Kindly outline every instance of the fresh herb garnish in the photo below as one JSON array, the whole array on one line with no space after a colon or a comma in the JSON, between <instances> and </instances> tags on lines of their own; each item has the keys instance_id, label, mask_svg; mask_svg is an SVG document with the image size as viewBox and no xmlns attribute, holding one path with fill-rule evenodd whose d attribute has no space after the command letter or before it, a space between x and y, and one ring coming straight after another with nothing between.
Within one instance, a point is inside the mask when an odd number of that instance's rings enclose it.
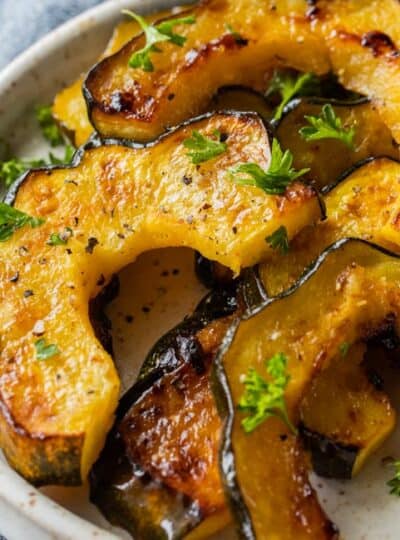
<instances>
[{"instance_id":1,"label":"fresh herb garnish","mask_svg":"<svg viewBox=\"0 0 400 540\"><path fill-rule=\"evenodd\" d=\"M73 232L71 228L67 227L60 233L52 233L47 244L53 246L66 245L73 234Z\"/></svg>"},{"instance_id":2,"label":"fresh herb garnish","mask_svg":"<svg viewBox=\"0 0 400 540\"><path fill-rule=\"evenodd\" d=\"M60 352L56 344L48 344L44 338L42 338L35 342L36 356L37 360L45 360L50 358L56 355Z\"/></svg>"},{"instance_id":3,"label":"fresh herb garnish","mask_svg":"<svg viewBox=\"0 0 400 540\"><path fill-rule=\"evenodd\" d=\"M244 44L248 41L244 38L243 38L241 34L234 30L231 24L225 24L225 28L238 44Z\"/></svg>"},{"instance_id":4,"label":"fresh herb garnish","mask_svg":"<svg viewBox=\"0 0 400 540\"><path fill-rule=\"evenodd\" d=\"M48 161L43 159L29 160L14 158L0 163L0 181L7 187L14 183L23 173L30 169L44 167L48 165L59 165L68 164L71 160L75 151L74 147L67 145L65 148L65 153L63 158L56 157L53 153L49 153Z\"/></svg>"},{"instance_id":5,"label":"fresh herb garnish","mask_svg":"<svg viewBox=\"0 0 400 540\"><path fill-rule=\"evenodd\" d=\"M286 226L281 226L272 234L266 238L267 243L271 246L272 249L279 250L282 255L288 254L289 248L289 241Z\"/></svg>"},{"instance_id":6,"label":"fresh herb garnish","mask_svg":"<svg viewBox=\"0 0 400 540\"><path fill-rule=\"evenodd\" d=\"M49 164L54 165L62 165L69 164L71 161L73 157L75 152L75 148L74 147L70 145L66 145L64 155L62 158L59 158L52 153L50 151L48 161L49 159Z\"/></svg>"},{"instance_id":7,"label":"fresh herb garnish","mask_svg":"<svg viewBox=\"0 0 400 540\"><path fill-rule=\"evenodd\" d=\"M184 147L190 151L186 154L191 158L193 164L199 164L210 160L224 153L227 149L227 144L221 140L221 134L217 129L214 133L214 139L212 138L203 136L199 131L195 130L190 138L185 139L183 143Z\"/></svg>"},{"instance_id":8,"label":"fresh herb garnish","mask_svg":"<svg viewBox=\"0 0 400 540\"><path fill-rule=\"evenodd\" d=\"M387 485L391 488L389 493L400 497L400 460L398 460L393 462L393 466L395 470L395 474L393 478L387 482Z\"/></svg>"},{"instance_id":9,"label":"fresh herb garnish","mask_svg":"<svg viewBox=\"0 0 400 540\"><path fill-rule=\"evenodd\" d=\"M342 357L345 357L347 354L350 348L350 344L346 342L342 342L339 347L339 351Z\"/></svg>"},{"instance_id":10,"label":"fresh herb garnish","mask_svg":"<svg viewBox=\"0 0 400 540\"><path fill-rule=\"evenodd\" d=\"M250 413L250 415L242 420L242 427L246 433L250 433L256 429L260 424L270 417L275 416L281 419L294 434L297 434L297 430L290 420L288 414L284 395L290 376L286 374L287 359L285 355L281 353L277 353L269 360L265 364L267 372L272 380L269 382L262 377L252 368L250 368L244 380L245 392L239 403L238 408L242 411Z\"/></svg>"},{"instance_id":11,"label":"fresh herb garnish","mask_svg":"<svg viewBox=\"0 0 400 540\"><path fill-rule=\"evenodd\" d=\"M53 117L52 112L51 106L46 106L38 105L35 109L36 118L41 128L44 137L51 145L53 147L61 145L65 142L61 132L58 127Z\"/></svg>"},{"instance_id":12,"label":"fresh herb garnish","mask_svg":"<svg viewBox=\"0 0 400 540\"><path fill-rule=\"evenodd\" d=\"M268 89L265 95L267 97L271 96L272 94L279 93L281 97L281 102L275 111L273 119L277 121L281 118L285 107L293 97L304 95L309 95L312 88L316 86L318 80L313 73L294 74L290 72L275 70Z\"/></svg>"},{"instance_id":13,"label":"fresh herb garnish","mask_svg":"<svg viewBox=\"0 0 400 540\"><path fill-rule=\"evenodd\" d=\"M267 194L274 195L280 195L284 193L288 185L301 176L308 172L310 169L301 169L299 172L292 168L293 160L293 156L289 150L283 152L277 139L274 139L272 144L271 159L268 170L262 169L258 164L252 163L244 163L237 166L230 170L235 182L242 185L250 185L258 187L264 190ZM242 173L247 174L247 177L237 176Z\"/></svg>"},{"instance_id":14,"label":"fresh herb garnish","mask_svg":"<svg viewBox=\"0 0 400 540\"><path fill-rule=\"evenodd\" d=\"M195 16L190 16L171 19L162 22L155 26L147 23L145 19L132 11L123 9L123 13L133 18L140 26L144 33L146 41L146 45L141 49L133 53L130 58L128 63L131 68L139 68L146 72L150 72L154 71L154 66L150 58L150 53L158 53L162 51L155 45L168 41L173 43L178 46L182 47L188 38L173 32L175 26L186 24L186 25L195 23Z\"/></svg>"},{"instance_id":15,"label":"fresh herb garnish","mask_svg":"<svg viewBox=\"0 0 400 540\"><path fill-rule=\"evenodd\" d=\"M341 119L337 117L331 104L325 104L320 115L318 116L312 116L306 115L305 118L311 126L302 127L299 131L300 135L307 141L312 141L324 139L335 139L339 140L351 149L354 149L354 141L355 129L351 127L347 129L343 127Z\"/></svg>"},{"instance_id":16,"label":"fresh herb garnish","mask_svg":"<svg viewBox=\"0 0 400 540\"><path fill-rule=\"evenodd\" d=\"M44 223L44 219L30 216L19 210L5 203L0 202L0 242L5 242L12 236L15 231L26 226L30 226L34 228L38 227Z\"/></svg>"},{"instance_id":17,"label":"fresh herb garnish","mask_svg":"<svg viewBox=\"0 0 400 540\"><path fill-rule=\"evenodd\" d=\"M13 158L9 160L0 163L0 180L5 186L9 186L16 180L25 172L31 168L35 168L40 167L45 165L44 160L21 160L17 158Z\"/></svg>"}]
</instances>

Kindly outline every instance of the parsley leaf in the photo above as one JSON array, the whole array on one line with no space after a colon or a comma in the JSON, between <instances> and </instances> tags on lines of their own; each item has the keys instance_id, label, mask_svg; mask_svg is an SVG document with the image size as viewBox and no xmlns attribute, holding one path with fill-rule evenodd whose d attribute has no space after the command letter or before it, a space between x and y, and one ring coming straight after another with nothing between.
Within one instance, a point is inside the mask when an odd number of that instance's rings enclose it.
<instances>
[{"instance_id":1,"label":"parsley leaf","mask_svg":"<svg viewBox=\"0 0 400 540\"><path fill-rule=\"evenodd\" d=\"M269 383L252 368L250 368L244 380L245 392L240 401L238 407L241 411L250 413L250 415L242 420L242 427L246 433L251 433L262 423L267 419L273 416L280 418L295 435L298 432L291 422L288 416L284 395L290 376L286 374L287 358L283 353L278 353L265 363L267 372L272 379Z\"/></svg>"},{"instance_id":2,"label":"parsley leaf","mask_svg":"<svg viewBox=\"0 0 400 540\"><path fill-rule=\"evenodd\" d=\"M43 166L46 164L44 160L38 160L26 161L16 158L11 159L0 163L0 181L8 187L24 173L31 168L35 168Z\"/></svg>"},{"instance_id":3,"label":"parsley leaf","mask_svg":"<svg viewBox=\"0 0 400 540\"><path fill-rule=\"evenodd\" d=\"M187 40L187 38L173 32L173 28L178 25L186 25L193 24L197 21L194 16L189 16L185 17L177 18L167 20L160 23L155 27L160 33L169 37L171 42L181 47L184 45Z\"/></svg>"},{"instance_id":4,"label":"parsley leaf","mask_svg":"<svg viewBox=\"0 0 400 540\"><path fill-rule=\"evenodd\" d=\"M53 153L49 152L48 163L45 159L29 160L20 159L14 157L7 161L0 162L0 181L7 187L14 183L20 176L28 170L31 169L43 167L49 165L59 165L68 164L71 160L75 152L75 148L69 145L65 146L65 153L63 158L56 157Z\"/></svg>"},{"instance_id":5,"label":"parsley leaf","mask_svg":"<svg viewBox=\"0 0 400 540\"><path fill-rule=\"evenodd\" d=\"M0 202L0 243L9 240L15 231L26 226L30 226L34 228L38 227L44 223L44 219L40 218L32 217L17 209L3 202Z\"/></svg>"},{"instance_id":6,"label":"parsley leaf","mask_svg":"<svg viewBox=\"0 0 400 540\"><path fill-rule=\"evenodd\" d=\"M180 47L182 47L188 38L173 32L173 28L178 25L195 23L195 17L191 16L171 19L164 21L155 26L148 24L145 19L132 11L128 10L124 10L121 12L131 17L139 24L145 35L146 43L143 48L133 53L129 60L128 65L133 68L139 68L146 72L150 72L154 71L154 66L150 58L150 54L155 52L158 53L162 51L155 45L164 42L169 41Z\"/></svg>"},{"instance_id":7,"label":"parsley leaf","mask_svg":"<svg viewBox=\"0 0 400 540\"><path fill-rule=\"evenodd\" d=\"M45 360L50 358L56 355L60 352L57 345L51 344L47 344L45 339L42 338L35 342L36 356L37 360Z\"/></svg>"},{"instance_id":8,"label":"parsley leaf","mask_svg":"<svg viewBox=\"0 0 400 540\"><path fill-rule=\"evenodd\" d=\"M62 145L64 143L64 139L61 132L58 127L53 117L52 112L51 106L46 106L38 105L35 109L36 118L41 128L44 137L51 145L53 147Z\"/></svg>"},{"instance_id":9,"label":"parsley leaf","mask_svg":"<svg viewBox=\"0 0 400 540\"><path fill-rule=\"evenodd\" d=\"M190 151L186 154L191 158L193 164L199 164L212 159L227 151L227 144L222 141L221 133L217 130L213 133L216 140L203 136L199 131L195 130L190 138L185 139L183 143L184 147Z\"/></svg>"},{"instance_id":10,"label":"parsley leaf","mask_svg":"<svg viewBox=\"0 0 400 540\"><path fill-rule=\"evenodd\" d=\"M398 460L393 463L393 465L395 470L395 474L393 478L387 482L387 485L391 488L389 493L400 497L400 461Z\"/></svg>"},{"instance_id":11,"label":"parsley leaf","mask_svg":"<svg viewBox=\"0 0 400 540\"><path fill-rule=\"evenodd\" d=\"M283 152L277 139L274 139L272 144L271 159L268 170L262 169L258 164L252 163L243 163L231 169L230 171L235 182L242 185L250 185L258 187L264 190L267 194L274 195L280 195L284 193L288 185L296 179L309 171L309 169L301 169L299 172L292 168L293 156L289 150ZM247 177L238 177L239 173L244 173L248 175Z\"/></svg>"},{"instance_id":12,"label":"parsley leaf","mask_svg":"<svg viewBox=\"0 0 400 540\"><path fill-rule=\"evenodd\" d=\"M243 37L242 35L233 29L232 25L228 24L225 24L225 27L227 31L233 37L237 44L242 45L243 45L247 44L248 40L244 38Z\"/></svg>"},{"instance_id":13,"label":"parsley leaf","mask_svg":"<svg viewBox=\"0 0 400 540\"><path fill-rule=\"evenodd\" d=\"M62 165L69 164L72 160L73 157L75 153L75 149L74 147L70 145L66 145L64 155L62 158L59 158L52 153L50 151L49 156L49 163L52 165Z\"/></svg>"},{"instance_id":14,"label":"parsley leaf","mask_svg":"<svg viewBox=\"0 0 400 540\"><path fill-rule=\"evenodd\" d=\"M347 354L350 348L350 344L347 342L342 342L339 347L339 351L342 357L345 357Z\"/></svg>"},{"instance_id":15,"label":"parsley leaf","mask_svg":"<svg viewBox=\"0 0 400 540\"><path fill-rule=\"evenodd\" d=\"M274 249L278 250L284 255L288 253L289 249L289 241L286 226L281 226L271 235L266 238L267 243Z\"/></svg>"},{"instance_id":16,"label":"parsley leaf","mask_svg":"<svg viewBox=\"0 0 400 540\"><path fill-rule=\"evenodd\" d=\"M317 77L312 73L295 74L288 72L276 70L270 82L270 84L265 96L268 97L273 94L278 93L281 95L281 102L275 111L273 119L276 121L281 119L285 107L293 97L304 95L309 95L311 90L318 82Z\"/></svg>"},{"instance_id":17,"label":"parsley leaf","mask_svg":"<svg viewBox=\"0 0 400 540\"><path fill-rule=\"evenodd\" d=\"M341 119L337 117L331 104L325 104L322 109L322 113L318 116L310 116L306 115L305 118L311 126L302 127L299 131L300 135L307 141L312 141L324 139L338 139L351 149L354 149L354 140L355 131L353 127L347 129L343 127Z\"/></svg>"},{"instance_id":18,"label":"parsley leaf","mask_svg":"<svg viewBox=\"0 0 400 540\"><path fill-rule=\"evenodd\" d=\"M73 234L72 228L66 227L63 232L59 233L52 233L47 243L49 245L53 246L66 245Z\"/></svg>"}]
</instances>

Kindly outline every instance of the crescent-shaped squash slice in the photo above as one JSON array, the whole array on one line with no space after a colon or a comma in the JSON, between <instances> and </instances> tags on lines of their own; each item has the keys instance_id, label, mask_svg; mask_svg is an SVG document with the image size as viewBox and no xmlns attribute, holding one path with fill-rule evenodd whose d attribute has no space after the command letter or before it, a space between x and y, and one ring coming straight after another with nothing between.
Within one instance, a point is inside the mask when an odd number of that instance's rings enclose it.
<instances>
[{"instance_id":1,"label":"crescent-shaped squash slice","mask_svg":"<svg viewBox=\"0 0 400 540\"><path fill-rule=\"evenodd\" d=\"M276 65L287 66L320 74L332 69L345 87L370 97L398 142L400 138L399 88L400 70L398 21L400 16L400 6L397 0L363 2L359 0L325 0L311 7L302 1L277 0L272 6L262 0L209 0L191 12L196 18L196 24L179 26L179 34L188 39L181 48L169 42L160 45L161 53L151 55L155 70L150 73L128 67L129 57L144 46L144 37L135 38L113 56L99 63L90 73L85 83L85 93L92 122L101 134L125 136L138 140L150 140L170 126L202 111L213 94L223 85L244 84L263 90L265 83L264 74ZM234 32L227 30L227 23ZM225 69L219 69L222 61Z\"/></svg>"},{"instance_id":2,"label":"crescent-shaped squash slice","mask_svg":"<svg viewBox=\"0 0 400 540\"><path fill-rule=\"evenodd\" d=\"M218 452L221 423L214 401L209 380L213 360L236 310L236 288L233 286L222 291L214 291L203 301L191 316L159 340L147 358L137 382L123 397L118 412L118 419L107 439L106 445L91 472L91 500L98 506L109 521L125 528L136 538L163 538L166 534L172 540L190 533L190 538L203 538L224 527L231 519L226 504L219 473Z\"/></svg>"},{"instance_id":3,"label":"crescent-shaped squash slice","mask_svg":"<svg viewBox=\"0 0 400 540\"><path fill-rule=\"evenodd\" d=\"M52 112L55 119L77 147L83 145L88 139L93 132L93 127L89 121L86 104L82 92L82 86L86 77L83 75L70 85L58 93L55 98L53 103ZM136 21L131 20L121 22L117 25L109 42L101 58L105 58L115 53L136 35L140 32L140 27ZM158 19L164 18L171 14L171 10L155 14L151 14L145 17L147 22L151 23Z\"/></svg>"},{"instance_id":4,"label":"crescent-shaped squash slice","mask_svg":"<svg viewBox=\"0 0 400 540\"><path fill-rule=\"evenodd\" d=\"M225 284L196 309L193 316L163 337L156 345L143 366L138 382L123 398L119 418L100 458L93 469L91 497L110 521L126 527L133 535L157 537L165 526L164 515L169 514L168 526L174 539L196 526L197 534L225 524L226 515L222 491L218 484L218 471L216 458L221 426L210 392L209 375L216 352L235 311L239 314L234 292ZM351 348L346 356L317 377L305 395L301 408L301 419L320 472L341 477L356 474L366 460L394 428L395 414L386 395L372 387L360 365L363 349L360 345ZM343 235L352 234L375 239L383 225L399 203L400 189L394 184L400 173L400 163L382 157L360 166L325 196L328 218L314 227L308 227L293 239L290 250L286 256L271 254L258 271L262 281L251 271L244 283L246 304L256 308L262 297L267 297L266 285L271 295L277 295L299 278L303 271L322 250ZM152 490L145 500L148 511L146 516L142 510L148 479L152 479ZM142 471L145 481L133 479L131 470ZM299 485L306 480L299 460ZM188 502L186 507L176 503L184 496ZM329 455L322 455L322 442L330 451ZM349 428L349 417L358 419ZM358 218L361 212L364 218L361 224ZM339 398L341 407L335 406ZM118 467L123 455L123 465ZM328 380L329 392L325 391Z\"/></svg>"},{"instance_id":5,"label":"crescent-shaped squash slice","mask_svg":"<svg viewBox=\"0 0 400 540\"><path fill-rule=\"evenodd\" d=\"M342 343L355 344L364 340L384 326L388 317L394 318L398 334L399 329L400 275L400 258L359 240L341 240L326 250L294 286L282 294L264 301L246 320L238 321L224 340L216 365L215 376L215 390L225 422L220 458L223 480L237 524L243 538L260 540L277 538L281 540L302 539L319 540L336 537L336 533L323 514L313 490L307 482L308 464L298 438L283 420L279 403L272 405L272 415L267 415L255 427L255 413L239 411L238 406L245 393L244 378L255 372L265 380L279 380L277 368L268 375L267 369L272 359L279 358L285 379L283 401L290 421L296 426L299 419L301 401L313 380L318 374L340 358ZM243 422L246 417L254 419L253 426L245 431Z\"/></svg>"},{"instance_id":6,"label":"crescent-shaped squash slice","mask_svg":"<svg viewBox=\"0 0 400 540\"><path fill-rule=\"evenodd\" d=\"M98 453L111 422L118 398L119 382L111 359L95 338L88 316L88 302L113 275L144 251L167 246L189 246L229 267L235 272L262 259L271 250L264 238L281 225L285 225L291 237L303 227L320 216L319 201L312 189L301 184L292 184L282 196L269 196L258 188L236 185L227 171L239 162L250 161L267 168L270 157L267 132L260 119L253 115L221 114L194 120L148 147L125 146L109 140L104 146L95 146L79 154L73 167L42 169L28 173L7 197L16 209L45 222L27 221L39 226L32 228L18 215L17 221L3 215L0 230L3 241L8 233L13 235L1 245L0 270L0 444L11 464L24 476L34 483L76 483L83 479ZM193 164L183 143L195 130L205 137L212 136L217 129L226 140L226 152L197 166Z\"/></svg>"},{"instance_id":7,"label":"crescent-shaped squash slice","mask_svg":"<svg viewBox=\"0 0 400 540\"><path fill-rule=\"evenodd\" d=\"M263 0L209 0L188 11L187 15L195 16L195 24L177 26L174 31L187 39L183 46L179 47L169 41L158 45L161 52L150 54L155 71L149 72L128 67L130 56L144 47L145 41L143 35L132 40L116 54L102 61L91 70L85 82L84 91L92 124L102 134L108 136L128 137L138 141L152 140L167 128L203 111L212 97L220 87L233 84L243 84L264 90L266 73L276 66L287 66L320 74L328 72L330 68L326 47L320 37L311 30L304 7L300 8L301 17L293 2L275 2L273 6Z\"/></svg>"},{"instance_id":8,"label":"crescent-shaped squash slice","mask_svg":"<svg viewBox=\"0 0 400 540\"><path fill-rule=\"evenodd\" d=\"M160 538L167 527L171 540L189 534L188 538L205 538L224 527L231 519L225 500L219 472L218 453L222 424L213 399L210 378L213 361L223 338L232 321L232 314L237 308L235 287L214 292L201 303L192 316L167 334L157 343L143 366L139 380L122 399L117 421L98 460L91 471L91 499L112 524L124 527L136 538ZM312 453L314 471L341 479L356 474L369 456L394 429L395 413L387 396L372 385L361 365L365 346L355 345L338 361L316 377L301 404L301 433Z\"/></svg>"}]
</instances>

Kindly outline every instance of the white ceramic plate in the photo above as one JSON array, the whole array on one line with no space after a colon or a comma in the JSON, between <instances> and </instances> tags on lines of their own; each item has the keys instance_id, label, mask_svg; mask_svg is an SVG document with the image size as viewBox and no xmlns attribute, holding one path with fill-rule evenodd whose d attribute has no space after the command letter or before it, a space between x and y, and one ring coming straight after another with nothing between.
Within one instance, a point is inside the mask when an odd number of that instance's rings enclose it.
<instances>
[{"instance_id":1,"label":"white ceramic plate","mask_svg":"<svg viewBox=\"0 0 400 540\"><path fill-rule=\"evenodd\" d=\"M10 142L16 154L25 157L46 155L46 150L36 130L32 109L34 104L51 102L54 94L93 64L106 43L123 7L128 7L144 13L152 10L174 5L175 1L161 0L110 0L72 20L47 36L21 56L0 74L0 136ZM192 267L193 255L190 251L174 249L147 253L121 274L122 287L120 298L110 307L117 361L125 390L132 382L137 369L155 340L190 312L204 292L194 277ZM112 528L88 501L86 488L47 488L39 491L34 489L11 470L0 455L0 532L10 540L44 540L53 539L72 540L129 538L126 533ZM338 524L344 538L351 540L394 540L400 538L400 500L388 495L386 483L393 472L382 465L382 459L387 456L400 457L400 434L398 430L388 441L358 478L350 483L312 479L324 506L333 521ZM399 385L388 389L395 403L400 404ZM228 540L235 537L232 531L227 530L215 538ZM128 324L125 318L127 314L135 316L133 324ZM168 278L160 276L164 270L170 270ZM151 307L150 313L143 313L142 306ZM390 382L395 378L389 373L387 378Z\"/></svg>"}]
</instances>

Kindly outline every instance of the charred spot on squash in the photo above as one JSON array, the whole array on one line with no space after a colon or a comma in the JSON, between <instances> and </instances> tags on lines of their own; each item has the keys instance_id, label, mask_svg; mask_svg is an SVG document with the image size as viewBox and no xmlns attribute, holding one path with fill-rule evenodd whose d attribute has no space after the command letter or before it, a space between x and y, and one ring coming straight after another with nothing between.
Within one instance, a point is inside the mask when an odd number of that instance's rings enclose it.
<instances>
[{"instance_id":1,"label":"charred spot on squash","mask_svg":"<svg viewBox=\"0 0 400 540\"><path fill-rule=\"evenodd\" d=\"M398 56L399 52L391 38L386 34L380 31L371 31L362 35L360 42L363 47L369 48L372 52L373 56L377 57L384 54L389 54L392 56Z\"/></svg>"}]
</instances>

